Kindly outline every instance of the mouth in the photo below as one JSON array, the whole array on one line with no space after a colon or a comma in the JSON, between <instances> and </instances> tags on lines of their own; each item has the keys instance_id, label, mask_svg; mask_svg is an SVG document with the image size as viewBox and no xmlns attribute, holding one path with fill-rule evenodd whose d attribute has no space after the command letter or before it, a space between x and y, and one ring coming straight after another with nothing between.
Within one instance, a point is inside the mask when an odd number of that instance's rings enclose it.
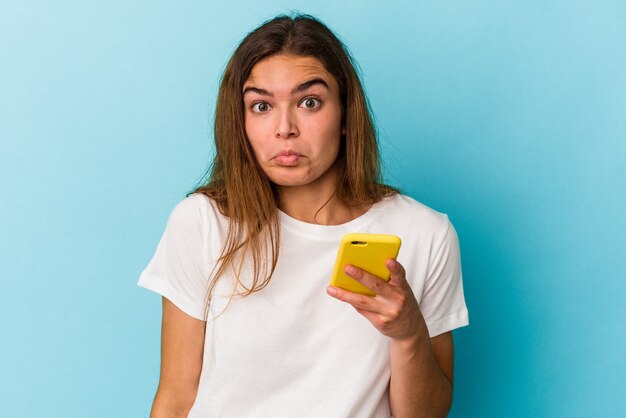
<instances>
[{"instance_id":1,"label":"mouth","mask_svg":"<svg viewBox=\"0 0 626 418\"><path fill-rule=\"evenodd\" d=\"M282 151L274 156L272 159L277 165L282 166L293 166L297 165L299 161L303 156L303 155L294 151Z\"/></svg>"}]
</instances>

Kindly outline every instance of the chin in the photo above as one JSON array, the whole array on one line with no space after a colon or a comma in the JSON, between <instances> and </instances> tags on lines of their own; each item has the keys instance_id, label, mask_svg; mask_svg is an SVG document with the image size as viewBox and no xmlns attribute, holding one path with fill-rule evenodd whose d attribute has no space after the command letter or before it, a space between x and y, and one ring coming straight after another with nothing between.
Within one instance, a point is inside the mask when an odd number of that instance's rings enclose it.
<instances>
[{"instance_id":1,"label":"chin","mask_svg":"<svg viewBox=\"0 0 626 418\"><path fill-rule=\"evenodd\" d=\"M311 181L299 179L292 179L276 178L278 179L269 178L270 181L275 185L281 187L294 187L303 186L308 184L312 182Z\"/></svg>"},{"instance_id":2,"label":"chin","mask_svg":"<svg viewBox=\"0 0 626 418\"><path fill-rule=\"evenodd\" d=\"M312 176L309 169L304 170L293 167L286 170L279 169L265 171L266 176L274 185L282 187L292 187L303 186L315 181L315 176Z\"/></svg>"}]
</instances>

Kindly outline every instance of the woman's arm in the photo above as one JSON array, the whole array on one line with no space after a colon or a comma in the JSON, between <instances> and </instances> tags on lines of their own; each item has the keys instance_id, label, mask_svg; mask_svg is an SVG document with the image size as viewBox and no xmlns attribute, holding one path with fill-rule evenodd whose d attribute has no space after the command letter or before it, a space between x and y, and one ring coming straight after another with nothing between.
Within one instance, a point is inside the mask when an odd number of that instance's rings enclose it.
<instances>
[{"instance_id":1,"label":"woman's arm","mask_svg":"<svg viewBox=\"0 0 626 418\"><path fill-rule=\"evenodd\" d=\"M390 405L394 418L411 417L445 417L449 411L452 399L453 363L453 345L452 332L447 332L431 339L426 336L391 341L391 359Z\"/></svg>"},{"instance_id":2,"label":"woman's arm","mask_svg":"<svg viewBox=\"0 0 626 418\"><path fill-rule=\"evenodd\" d=\"M186 314L163 296L163 309L161 347L161 364L160 379L150 418L171 418L186 417L194 402L197 392L202 363L205 332L205 322L194 318Z\"/></svg>"},{"instance_id":3,"label":"woman's arm","mask_svg":"<svg viewBox=\"0 0 626 418\"><path fill-rule=\"evenodd\" d=\"M401 264L392 259L388 259L386 265L391 274L388 282L353 266L346 266L344 272L376 293L374 297L354 293L332 286L328 286L328 292L331 296L350 304L382 333L391 338L390 361L391 365L390 404L394 418L415 417L446 417L451 405L452 393L453 348L451 333L446 333L431 339L425 322L413 293L405 277L405 271Z\"/></svg>"}]
</instances>

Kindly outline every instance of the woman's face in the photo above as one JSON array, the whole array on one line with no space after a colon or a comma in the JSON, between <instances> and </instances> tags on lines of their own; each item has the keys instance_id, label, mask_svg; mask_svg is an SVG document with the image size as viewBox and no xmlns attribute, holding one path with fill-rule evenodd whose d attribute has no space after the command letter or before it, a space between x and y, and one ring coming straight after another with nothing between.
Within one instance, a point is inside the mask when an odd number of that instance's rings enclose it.
<instances>
[{"instance_id":1,"label":"woman's face","mask_svg":"<svg viewBox=\"0 0 626 418\"><path fill-rule=\"evenodd\" d=\"M259 165L271 181L280 187L297 186L326 185L334 187L336 180L334 166L340 146L342 111L337 81L316 58L290 55L275 55L259 61L253 68L243 87L245 130Z\"/></svg>"}]
</instances>

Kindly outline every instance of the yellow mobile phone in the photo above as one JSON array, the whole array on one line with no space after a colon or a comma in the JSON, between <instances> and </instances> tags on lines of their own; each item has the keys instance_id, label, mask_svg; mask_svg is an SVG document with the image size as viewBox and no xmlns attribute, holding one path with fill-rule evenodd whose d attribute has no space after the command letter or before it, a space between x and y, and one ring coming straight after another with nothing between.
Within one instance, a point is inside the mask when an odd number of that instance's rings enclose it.
<instances>
[{"instance_id":1,"label":"yellow mobile phone","mask_svg":"<svg viewBox=\"0 0 626 418\"><path fill-rule=\"evenodd\" d=\"M385 261L390 258L396 259L401 245L401 240L398 236L385 234L373 234L351 233L343 236L340 242L339 248L335 264L331 278L330 285L342 288L353 292L371 296L375 296L375 293L365 286L348 276L343 270L348 263L388 281L391 274L385 265Z\"/></svg>"}]
</instances>

